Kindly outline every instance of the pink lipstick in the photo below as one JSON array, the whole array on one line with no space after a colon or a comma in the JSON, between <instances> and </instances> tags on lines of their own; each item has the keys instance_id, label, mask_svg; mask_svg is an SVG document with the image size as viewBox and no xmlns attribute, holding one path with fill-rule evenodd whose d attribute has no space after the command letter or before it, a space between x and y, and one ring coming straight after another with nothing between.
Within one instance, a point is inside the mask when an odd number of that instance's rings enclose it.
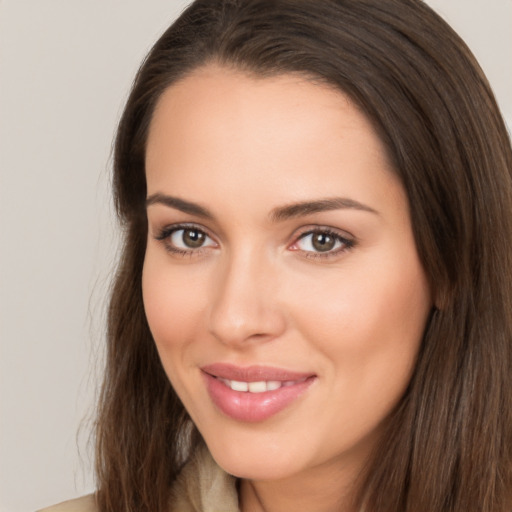
<instances>
[{"instance_id":1,"label":"pink lipstick","mask_svg":"<svg viewBox=\"0 0 512 512\"><path fill-rule=\"evenodd\" d=\"M315 374L309 373L289 371L284 369L262 366L241 367L224 363L215 363L201 368L209 394L213 402L224 414L238 421L251 422L257 422L265 420L276 414L288 406L306 391L316 378Z\"/></svg>"}]
</instances>

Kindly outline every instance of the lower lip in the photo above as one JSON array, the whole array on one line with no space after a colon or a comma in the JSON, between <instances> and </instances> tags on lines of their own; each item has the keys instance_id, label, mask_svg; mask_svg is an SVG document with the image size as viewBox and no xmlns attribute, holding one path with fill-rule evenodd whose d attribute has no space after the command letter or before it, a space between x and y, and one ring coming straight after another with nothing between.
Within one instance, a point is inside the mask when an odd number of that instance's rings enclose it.
<instances>
[{"instance_id":1,"label":"lower lip","mask_svg":"<svg viewBox=\"0 0 512 512\"><path fill-rule=\"evenodd\" d=\"M238 421L255 423L263 421L277 414L291 404L303 394L316 379L315 377L311 377L306 380L290 386L282 387L276 390L259 393L244 392L234 391L216 378L208 374L203 372L209 394L214 404L226 415Z\"/></svg>"}]
</instances>

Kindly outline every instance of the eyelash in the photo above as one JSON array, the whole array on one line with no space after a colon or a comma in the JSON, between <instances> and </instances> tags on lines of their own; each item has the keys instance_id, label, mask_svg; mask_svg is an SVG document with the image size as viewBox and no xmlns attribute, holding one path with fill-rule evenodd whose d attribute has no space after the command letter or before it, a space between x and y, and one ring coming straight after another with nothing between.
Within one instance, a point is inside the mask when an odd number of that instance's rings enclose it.
<instances>
[{"instance_id":1,"label":"eyelash","mask_svg":"<svg viewBox=\"0 0 512 512\"><path fill-rule=\"evenodd\" d=\"M200 255L206 248L202 246L197 248L183 249L175 246L170 243L170 239L172 235L179 231L195 231L206 236L207 238L212 239L205 230L193 224L179 224L177 225L169 226L161 229L155 237L156 240L162 242L166 250L171 253L183 257L188 256L190 257Z\"/></svg>"},{"instance_id":2,"label":"eyelash","mask_svg":"<svg viewBox=\"0 0 512 512\"><path fill-rule=\"evenodd\" d=\"M335 257L344 252L351 250L356 244L355 240L344 237L338 232L330 228L320 226L316 226L298 235L290 247L296 246L299 242L303 240L308 236L316 234L326 235L333 238L336 243L340 243L342 246L336 249L323 252L310 251L306 251L299 249L292 249L290 250L302 252L304 257L311 259L315 259L319 258L323 259ZM205 246L201 246L197 248L183 249L171 244L170 239L172 235L179 231L195 231L212 240L214 239L204 229L192 224L179 224L162 228L154 238L158 241L162 243L167 251L175 255L183 257L189 257L198 256L202 254L206 248L211 247L211 245Z\"/></svg>"},{"instance_id":3,"label":"eyelash","mask_svg":"<svg viewBox=\"0 0 512 512\"><path fill-rule=\"evenodd\" d=\"M326 235L332 237L335 241L335 243L339 242L342 246L335 250L331 250L323 252L307 251L302 251L305 258L315 259L319 258L323 259L335 257L339 256L340 254L348 251L354 247L356 243L355 240L343 236L338 232L330 228L319 226L315 226L315 229L310 229L298 236L291 246L295 245L308 236L318 234ZM299 248L294 250L300 250Z\"/></svg>"}]
</instances>

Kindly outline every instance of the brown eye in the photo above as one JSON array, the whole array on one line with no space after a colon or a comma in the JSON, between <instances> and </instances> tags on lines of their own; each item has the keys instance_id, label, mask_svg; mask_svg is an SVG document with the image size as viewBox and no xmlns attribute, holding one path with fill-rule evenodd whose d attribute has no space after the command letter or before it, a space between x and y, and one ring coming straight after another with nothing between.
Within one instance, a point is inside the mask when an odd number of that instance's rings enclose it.
<instances>
[{"instance_id":1,"label":"brown eye","mask_svg":"<svg viewBox=\"0 0 512 512\"><path fill-rule=\"evenodd\" d=\"M312 238L311 243L315 250L319 252L324 252L332 250L335 246L336 240L333 236L327 233L322 232L312 233Z\"/></svg>"},{"instance_id":2,"label":"brown eye","mask_svg":"<svg viewBox=\"0 0 512 512\"><path fill-rule=\"evenodd\" d=\"M294 243L294 248L308 254L308 256L323 255L327 256L336 254L352 247L355 243L351 240L343 237L337 233L327 230L318 229L304 234Z\"/></svg>"},{"instance_id":3,"label":"brown eye","mask_svg":"<svg viewBox=\"0 0 512 512\"><path fill-rule=\"evenodd\" d=\"M170 245L175 248L181 250L190 250L197 249L208 246L214 246L215 244L212 239L201 230L193 227L188 228L184 227L185 228L175 229L169 236Z\"/></svg>"},{"instance_id":4,"label":"brown eye","mask_svg":"<svg viewBox=\"0 0 512 512\"><path fill-rule=\"evenodd\" d=\"M185 245L190 248L196 248L200 247L204 244L205 238L205 234L195 229L187 229L183 231L182 240Z\"/></svg>"}]
</instances>

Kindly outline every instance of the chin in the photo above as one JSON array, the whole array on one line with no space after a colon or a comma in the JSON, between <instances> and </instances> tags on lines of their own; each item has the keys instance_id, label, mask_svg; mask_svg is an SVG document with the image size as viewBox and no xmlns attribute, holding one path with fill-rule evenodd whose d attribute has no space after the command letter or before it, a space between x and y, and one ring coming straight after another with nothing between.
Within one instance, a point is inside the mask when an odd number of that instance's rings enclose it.
<instances>
[{"instance_id":1,"label":"chin","mask_svg":"<svg viewBox=\"0 0 512 512\"><path fill-rule=\"evenodd\" d=\"M219 457L213 456L216 462L226 472L238 478L255 481L281 480L293 475L298 472L292 468L287 464L283 465L281 464L269 463L269 459L262 460L261 458L255 459L242 459L241 457L233 458L226 457L221 454Z\"/></svg>"},{"instance_id":2,"label":"chin","mask_svg":"<svg viewBox=\"0 0 512 512\"><path fill-rule=\"evenodd\" d=\"M268 440L254 439L249 443L241 441L219 442L218 439L211 442L206 441L207 445L212 456L220 467L229 474L239 478L253 480L277 480L286 478L300 471L302 466L300 453L292 447L287 448L283 447L283 443L276 443Z\"/></svg>"}]
</instances>

